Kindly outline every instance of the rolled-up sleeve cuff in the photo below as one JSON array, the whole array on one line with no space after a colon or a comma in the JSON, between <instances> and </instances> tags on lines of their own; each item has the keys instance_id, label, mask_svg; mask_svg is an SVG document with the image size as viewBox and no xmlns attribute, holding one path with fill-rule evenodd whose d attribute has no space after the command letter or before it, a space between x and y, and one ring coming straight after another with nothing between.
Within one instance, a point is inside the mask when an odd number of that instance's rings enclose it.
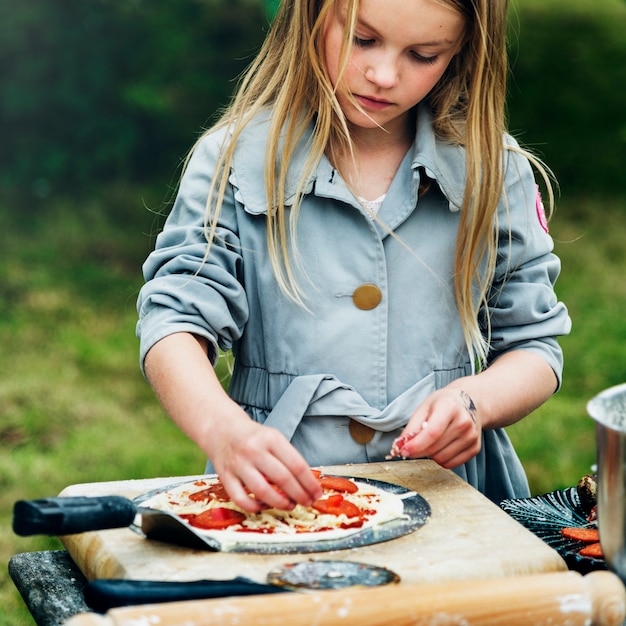
<instances>
[{"instance_id":1,"label":"rolled-up sleeve cuff","mask_svg":"<svg viewBox=\"0 0 626 626\"><path fill-rule=\"evenodd\" d=\"M145 358L150 349L158 342L166 337L178 333L189 333L203 338L208 341L208 357L214 368L219 356L219 346L214 336L205 328L186 320L181 315L179 319L172 315L172 310L153 308L149 314L139 320L136 327L136 334L140 341L140 364L141 370L145 377Z\"/></svg>"}]
</instances>

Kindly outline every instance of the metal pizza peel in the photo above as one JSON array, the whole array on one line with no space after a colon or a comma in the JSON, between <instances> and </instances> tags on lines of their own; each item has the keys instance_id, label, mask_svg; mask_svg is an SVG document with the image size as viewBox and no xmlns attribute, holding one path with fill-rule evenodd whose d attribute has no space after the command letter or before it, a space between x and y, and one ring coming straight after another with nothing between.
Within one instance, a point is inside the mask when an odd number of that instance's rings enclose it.
<instances>
[{"instance_id":1,"label":"metal pizza peel","mask_svg":"<svg viewBox=\"0 0 626 626\"><path fill-rule=\"evenodd\" d=\"M430 517L431 510L427 501L418 494L401 486L371 479L346 477L362 483L369 484L399 496L404 502L404 511L402 516L374 526L368 527L341 538L312 541L299 541L275 543L262 543L247 539L234 543L221 542L215 537L198 532L180 517L172 513L143 506L150 498L169 489L182 486L187 482L179 483L144 494L132 500L121 496L73 497L58 497L15 502L13 513L13 531L22 536L41 534L60 536L97 530L128 527L146 538L200 550L260 554L304 554L356 548L391 540L411 533L423 526Z\"/></svg>"}]
</instances>

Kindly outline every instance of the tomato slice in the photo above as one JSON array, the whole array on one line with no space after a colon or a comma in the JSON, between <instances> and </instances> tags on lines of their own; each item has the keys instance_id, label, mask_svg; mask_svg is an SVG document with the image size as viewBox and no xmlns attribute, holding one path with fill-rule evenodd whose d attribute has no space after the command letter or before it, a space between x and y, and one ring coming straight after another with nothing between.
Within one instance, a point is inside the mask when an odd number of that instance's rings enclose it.
<instances>
[{"instance_id":1,"label":"tomato slice","mask_svg":"<svg viewBox=\"0 0 626 626\"><path fill-rule=\"evenodd\" d=\"M575 540L588 543L595 543L599 542L599 532L597 528L581 528L574 527L570 528L563 528L560 533L565 537Z\"/></svg>"},{"instance_id":2,"label":"tomato slice","mask_svg":"<svg viewBox=\"0 0 626 626\"><path fill-rule=\"evenodd\" d=\"M230 500L230 498L224 486L219 481L207 488L190 494L189 499L193 501L201 501L214 499L220 502L226 502Z\"/></svg>"},{"instance_id":3,"label":"tomato slice","mask_svg":"<svg viewBox=\"0 0 626 626\"><path fill-rule=\"evenodd\" d=\"M222 529L240 523L247 517L242 513L229 508L221 507L212 509L208 509L199 514L187 518L191 525L207 530Z\"/></svg>"},{"instance_id":4,"label":"tomato slice","mask_svg":"<svg viewBox=\"0 0 626 626\"><path fill-rule=\"evenodd\" d=\"M332 494L326 497L326 501L328 502L330 507L332 507L336 508L341 507L341 506L344 501L344 497L340 494Z\"/></svg>"},{"instance_id":5,"label":"tomato slice","mask_svg":"<svg viewBox=\"0 0 626 626\"><path fill-rule=\"evenodd\" d=\"M312 507L316 510L322 513L329 514L336 514L336 511L343 500L343 496L340 494L333 494L335 495L328 496L324 498L321 498L313 502Z\"/></svg>"},{"instance_id":6,"label":"tomato slice","mask_svg":"<svg viewBox=\"0 0 626 626\"><path fill-rule=\"evenodd\" d=\"M339 512L337 515L345 514L344 515L349 518L361 518L361 512L359 508L353 503L349 501L345 500L339 505Z\"/></svg>"},{"instance_id":7,"label":"tomato slice","mask_svg":"<svg viewBox=\"0 0 626 626\"><path fill-rule=\"evenodd\" d=\"M591 543L586 546L579 551L579 555L586 557L601 559L603 558L603 553L600 542L596 543Z\"/></svg>"},{"instance_id":8,"label":"tomato slice","mask_svg":"<svg viewBox=\"0 0 626 626\"><path fill-rule=\"evenodd\" d=\"M347 493L356 493L358 490L358 486L353 482L347 478L336 476L322 476L318 479L323 489L332 490Z\"/></svg>"},{"instance_id":9,"label":"tomato slice","mask_svg":"<svg viewBox=\"0 0 626 626\"><path fill-rule=\"evenodd\" d=\"M361 511L355 504L347 500L345 500L341 494L334 494L323 498L319 499L313 503L312 507L321 513L333 515L335 516L344 515L349 518L361 518Z\"/></svg>"}]
</instances>

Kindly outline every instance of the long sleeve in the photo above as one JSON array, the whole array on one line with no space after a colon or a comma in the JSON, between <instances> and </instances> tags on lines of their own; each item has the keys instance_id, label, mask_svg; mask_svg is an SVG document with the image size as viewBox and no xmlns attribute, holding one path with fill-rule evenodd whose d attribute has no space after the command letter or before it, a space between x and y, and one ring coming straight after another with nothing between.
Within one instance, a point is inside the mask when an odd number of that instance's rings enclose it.
<instances>
[{"instance_id":1,"label":"long sleeve","mask_svg":"<svg viewBox=\"0 0 626 626\"><path fill-rule=\"evenodd\" d=\"M208 259L205 231L205 208L220 142L217 137L211 136L198 146L183 177L177 198L163 230L157 238L155 249L143 265L145 284L139 293L137 334L140 339L140 358L142 364L149 349L159 340L172 333L189 332L205 337L212 347L211 359L215 361L219 347L227 351L240 336L248 317L248 307L245 293L241 282L242 264L233 195L230 187L225 197L218 228Z\"/></svg>"}]
</instances>

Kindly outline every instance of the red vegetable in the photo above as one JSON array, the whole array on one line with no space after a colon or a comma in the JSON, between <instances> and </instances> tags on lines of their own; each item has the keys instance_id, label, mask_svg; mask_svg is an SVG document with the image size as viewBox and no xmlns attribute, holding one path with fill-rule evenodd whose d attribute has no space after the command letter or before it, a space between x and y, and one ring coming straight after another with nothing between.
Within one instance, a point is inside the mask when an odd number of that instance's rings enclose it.
<instances>
[{"instance_id":1,"label":"red vegetable","mask_svg":"<svg viewBox=\"0 0 626 626\"><path fill-rule=\"evenodd\" d=\"M323 489L332 490L347 493L356 493L358 490L358 486L353 482L347 478L336 476L326 476L322 475L318 479Z\"/></svg>"},{"instance_id":2,"label":"red vegetable","mask_svg":"<svg viewBox=\"0 0 626 626\"><path fill-rule=\"evenodd\" d=\"M185 516L191 525L207 530L214 530L226 528L233 525L241 523L246 517L243 513L228 508L220 507L218 508L208 509L199 514L195 515Z\"/></svg>"},{"instance_id":3,"label":"red vegetable","mask_svg":"<svg viewBox=\"0 0 626 626\"><path fill-rule=\"evenodd\" d=\"M580 550L579 553L582 556L593 558L603 558L603 554L602 549L600 543L591 543Z\"/></svg>"},{"instance_id":4,"label":"red vegetable","mask_svg":"<svg viewBox=\"0 0 626 626\"><path fill-rule=\"evenodd\" d=\"M230 498L224 486L219 481L207 488L190 494L189 499L193 501L198 501L214 499L221 502L226 502L230 500Z\"/></svg>"},{"instance_id":5,"label":"red vegetable","mask_svg":"<svg viewBox=\"0 0 626 626\"><path fill-rule=\"evenodd\" d=\"M561 532L563 536L575 540L587 543L595 543L599 542L599 532L597 528L578 528L574 527L572 528L563 528Z\"/></svg>"},{"instance_id":6,"label":"red vegetable","mask_svg":"<svg viewBox=\"0 0 626 626\"><path fill-rule=\"evenodd\" d=\"M361 511L355 504L347 500L345 500L341 494L334 494L318 500L313 503L312 507L318 511L325 514L329 514L337 516L344 514L349 518L356 518L361 519Z\"/></svg>"}]
</instances>

